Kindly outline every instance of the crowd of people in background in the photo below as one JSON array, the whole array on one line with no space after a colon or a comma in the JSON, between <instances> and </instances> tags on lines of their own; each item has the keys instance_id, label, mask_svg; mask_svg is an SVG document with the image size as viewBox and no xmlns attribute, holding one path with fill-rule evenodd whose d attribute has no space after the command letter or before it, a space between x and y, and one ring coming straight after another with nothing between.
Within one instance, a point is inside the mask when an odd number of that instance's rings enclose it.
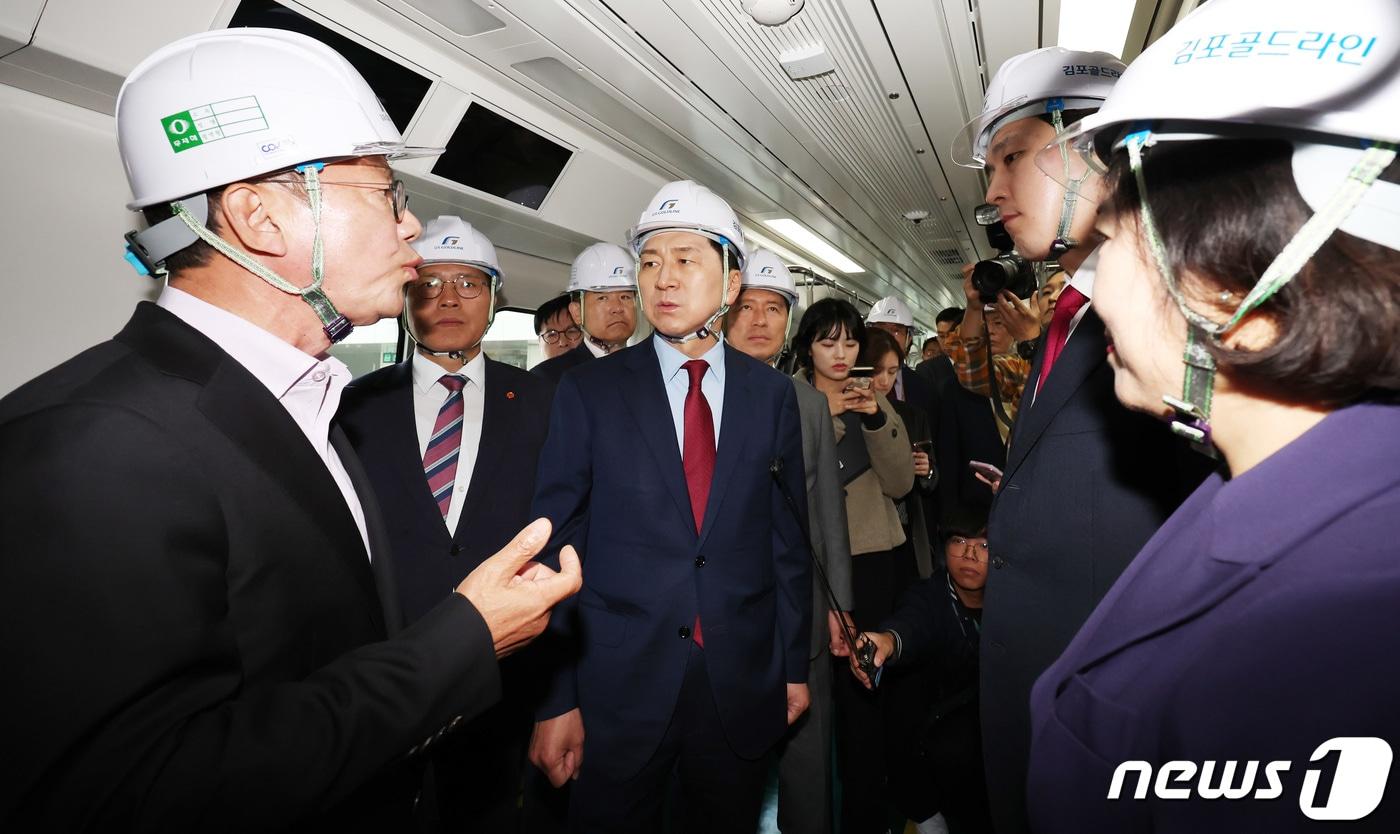
<instances>
[{"instance_id":1,"label":"crowd of people in background","mask_svg":"<svg viewBox=\"0 0 1400 834\"><path fill-rule=\"evenodd\" d=\"M1213 0L1127 67L1113 55L1048 47L1006 60L952 154L987 177L986 200L1037 279L1019 293L966 265L960 304L917 326L910 298L882 297L867 309L801 285L779 257L749 244L729 203L696 181L666 183L617 242L588 246L534 322L546 359L528 372L493 360L481 348L506 276L490 239L463 217L415 218L387 161L435 151L404 146L360 76L334 51L305 36L255 29L200 33L153 54L127 78L115 113L135 201L150 227L131 236L132 257L169 278L119 335L0 400L0 662L18 675L6 692L5 752L21 772L0 787L0 819L7 830L753 832L772 784L779 830L792 834L1295 831L1313 816L1393 826L1400 802L1339 764L1331 799L1295 770L1286 802L1212 801L1210 776L1172 802L1150 768L1169 762L1316 761L1361 750L1388 769L1396 721L1400 578L1391 544L1400 532L1400 445L1397 230L1400 134L1400 12L1392 1ZM160 117L238 91L299 137L295 159L232 153L233 139L171 155ZM399 315L413 347L404 361L355 380L326 350L351 328ZM1338 56L1191 58L1199 43L1263 31L1328 35ZM1124 788L1122 762L1149 768Z\"/></svg>"}]
</instances>

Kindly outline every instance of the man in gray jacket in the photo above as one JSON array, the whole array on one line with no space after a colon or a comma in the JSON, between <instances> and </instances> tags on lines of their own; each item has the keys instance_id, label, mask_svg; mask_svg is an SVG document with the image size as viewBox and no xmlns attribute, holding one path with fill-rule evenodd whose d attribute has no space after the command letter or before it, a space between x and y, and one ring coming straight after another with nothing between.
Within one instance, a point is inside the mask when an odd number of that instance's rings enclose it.
<instances>
[{"instance_id":1,"label":"man in gray jacket","mask_svg":"<svg viewBox=\"0 0 1400 834\"><path fill-rule=\"evenodd\" d=\"M850 554L844 496L839 478L833 429L827 398L805 381L794 379L800 414L812 551L822 570L813 572L813 610L809 681L811 704L806 714L793 725L780 751L778 827L787 834L828 834L831 830L831 743L833 724L830 649L844 639L838 616L848 619L853 603ZM784 348L792 308L798 297L788 268L772 252L760 249L751 254L743 276L742 290L725 321L726 338L734 348L773 366ZM825 574L841 611L832 612L821 574Z\"/></svg>"}]
</instances>

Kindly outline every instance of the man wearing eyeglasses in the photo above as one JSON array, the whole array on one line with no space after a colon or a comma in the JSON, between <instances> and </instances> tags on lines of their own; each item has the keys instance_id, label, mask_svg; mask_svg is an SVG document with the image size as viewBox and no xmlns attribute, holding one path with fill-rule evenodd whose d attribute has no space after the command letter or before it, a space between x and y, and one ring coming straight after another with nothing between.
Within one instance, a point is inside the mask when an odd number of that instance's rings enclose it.
<instances>
[{"instance_id":1,"label":"man wearing eyeglasses","mask_svg":"<svg viewBox=\"0 0 1400 834\"><path fill-rule=\"evenodd\" d=\"M566 370L596 358L601 358L625 346L635 332L637 321L636 258L619 245L596 242L577 256L571 267L570 280L565 292L570 299L568 309L574 325L581 330L582 338L578 346L558 357L539 363L532 371L556 383Z\"/></svg>"},{"instance_id":2,"label":"man wearing eyeglasses","mask_svg":"<svg viewBox=\"0 0 1400 834\"><path fill-rule=\"evenodd\" d=\"M494 247L486 236L459 217L443 216L429 222L412 247L423 259L417 279L406 286L403 320L415 347L407 360L366 375L347 388L340 420L374 484L388 518L398 594L406 626L433 609L460 580L528 521L537 461L546 431L554 386L534 375L486 356L481 345L493 318L495 297L504 280ZM524 669L533 662L528 651L502 662L502 701L433 752L437 810L445 830L514 832L518 827L517 797L532 718Z\"/></svg>"},{"instance_id":3,"label":"man wearing eyeglasses","mask_svg":"<svg viewBox=\"0 0 1400 834\"><path fill-rule=\"evenodd\" d=\"M862 633L861 638L875 643L877 666L890 665L889 673L903 676L900 687L891 687L887 707L891 728L890 794L899 810L917 823L919 833L945 831L954 834L989 834L992 830L984 777L979 712L979 643L983 598L989 563L986 510L966 506L950 511L941 528L945 538L943 565L929 577L911 586L878 631ZM851 658L852 672L868 687L870 683Z\"/></svg>"},{"instance_id":4,"label":"man wearing eyeglasses","mask_svg":"<svg viewBox=\"0 0 1400 834\"><path fill-rule=\"evenodd\" d=\"M563 355L578 346L583 334L581 329L574 323L569 311L570 299L568 295L560 295L540 305L535 312L534 329L540 340L544 361Z\"/></svg>"}]
</instances>

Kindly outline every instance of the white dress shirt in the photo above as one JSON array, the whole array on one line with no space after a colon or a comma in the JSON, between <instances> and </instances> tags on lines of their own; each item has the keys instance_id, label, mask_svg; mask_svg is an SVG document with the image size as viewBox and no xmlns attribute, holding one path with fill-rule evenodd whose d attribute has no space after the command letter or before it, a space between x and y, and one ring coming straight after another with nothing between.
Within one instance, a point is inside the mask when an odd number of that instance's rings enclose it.
<instances>
[{"instance_id":1,"label":"white dress shirt","mask_svg":"<svg viewBox=\"0 0 1400 834\"><path fill-rule=\"evenodd\" d=\"M589 352L596 358L601 358L610 354L609 352L601 346L593 341L593 339L585 334L582 338L583 343Z\"/></svg>"},{"instance_id":2,"label":"white dress shirt","mask_svg":"<svg viewBox=\"0 0 1400 834\"><path fill-rule=\"evenodd\" d=\"M454 374L467 380L462 389L464 412L462 426L462 436L455 479L445 524L450 535L454 535L471 481L480 443L485 396L485 355L479 351L476 356ZM415 350L411 362L415 421L420 459L425 454L439 411L451 392L438 381L449 372Z\"/></svg>"},{"instance_id":3,"label":"white dress shirt","mask_svg":"<svg viewBox=\"0 0 1400 834\"><path fill-rule=\"evenodd\" d=\"M206 336L248 371L272 393L303 433L339 488L360 533L367 555L370 551L364 511L346 469L329 441L329 430L344 388L351 380L351 373L344 363L333 357L317 358L306 353L239 316L175 288L166 286L156 303Z\"/></svg>"}]
</instances>

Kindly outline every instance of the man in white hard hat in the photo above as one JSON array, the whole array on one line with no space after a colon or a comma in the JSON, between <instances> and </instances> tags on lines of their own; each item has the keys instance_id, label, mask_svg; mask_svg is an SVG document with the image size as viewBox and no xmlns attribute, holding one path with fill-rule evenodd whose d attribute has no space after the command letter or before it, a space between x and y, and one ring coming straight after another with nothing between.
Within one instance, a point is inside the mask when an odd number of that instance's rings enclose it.
<instances>
[{"instance_id":1,"label":"man in white hard hat","mask_svg":"<svg viewBox=\"0 0 1400 834\"><path fill-rule=\"evenodd\" d=\"M596 243L584 250L572 264L566 294L570 295L569 312L572 320L584 333L579 345L571 351L535 366L532 371L556 383L566 370L595 358L601 358L624 347L635 331L637 318L635 256L622 247L607 243Z\"/></svg>"},{"instance_id":2,"label":"man in white hard hat","mask_svg":"<svg viewBox=\"0 0 1400 834\"><path fill-rule=\"evenodd\" d=\"M403 623L412 625L433 610L459 582L528 523L539 453L545 437L553 387L549 382L485 355L481 344L494 318L495 300L504 280L494 247L484 234L458 216L441 216L428 223L412 247L422 258L417 279L406 286L403 321L414 342L410 359L364 376L347 387L339 419L378 493L385 516L395 520L388 533ZM446 829L513 833L519 829L518 791L533 714L527 699L530 650L501 661L502 701L436 745L432 755L437 815Z\"/></svg>"},{"instance_id":3,"label":"man in white hard hat","mask_svg":"<svg viewBox=\"0 0 1400 834\"><path fill-rule=\"evenodd\" d=\"M775 478L794 496L805 488L797 398L790 380L722 342L715 327L738 295L746 252L736 215L720 197L691 181L668 183L649 204L628 239L640 257L638 280L644 314L655 330L653 338L564 374L557 388L533 511L556 523L552 548L569 542L587 551L589 581L568 618L559 615L562 660L539 716L530 758L557 786L574 777L570 813L575 831L657 832L670 776L677 768L685 800L686 830L753 832L762 800L766 754L807 707L812 570L801 530L806 508L787 509Z\"/></svg>"},{"instance_id":4,"label":"man in white hard hat","mask_svg":"<svg viewBox=\"0 0 1400 834\"><path fill-rule=\"evenodd\" d=\"M838 616L843 612L848 619L854 604L846 511L828 399L803 378L793 378L801 421L811 548L822 573L813 570L813 616L809 657L810 708L789 731L779 753L778 827L786 832L829 832L831 828L831 751L833 724L830 647L844 640ZM725 337L736 349L772 366L784 350L792 309L799 299L792 274L779 257L766 249L752 250L744 269L741 293L725 319ZM828 597L827 584L838 605L834 612Z\"/></svg>"},{"instance_id":5,"label":"man in white hard hat","mask_svg":"<svg viewBox=\"0 0 1400 834\"><path fill-rule=\"evenodd\" d=\"M1009 439L1007 461L988 525L993 559L987 586L981 647L983 729L990 798L999 834L1026 831L1024 790L1029 743L1029 694L1036 677L1059 655L1122 569L1207 472L1161 425L1116 404L1102 323L1092 308L1093 270L1081 268L1095 245L1093 203L1100 191L1099 175L1067 150L1036 158L1067 124L1100 107L1125 66L1110 54L1050 47L1012 57L999 69L988 89L982 113L965 128L954 148L955 162L984 169L988 177L987 202L996 205L1019 253L1032 260L1055 259L1073 277L1061 295L1046 333L1041 337Z\"/></svg>"},{"instance_id":6,"label":"man in white hard hat","mask_svg":"<svg viewBox=\"0 0 1400 834\"><path fill-rule=\"evenodd\" d=\"M0 401L0 492L7 510L0 532L0 659L23 672L6 686L3 744L15 774L0 786L0 828L29 831L198 829L380 831L410 828L422 751L499 697L497 657L519 648L543 628L551 605L579 586L577 562L565 555L563 576L525 562L549 539L548 522L532 524L411 627L401 629L387 534L362 466L333 419L349 371L326 350L351 327L397 314L420 257L409 245L420 229L386 160L410 152L362 77L335 51L303 35L257 28L194 34L157 51L129 74L115 105L119 145L135 200L154 225L131 239L133 261L169 278L157 304L142 303L121 332Z\"/></svg>"}]
</instances>

